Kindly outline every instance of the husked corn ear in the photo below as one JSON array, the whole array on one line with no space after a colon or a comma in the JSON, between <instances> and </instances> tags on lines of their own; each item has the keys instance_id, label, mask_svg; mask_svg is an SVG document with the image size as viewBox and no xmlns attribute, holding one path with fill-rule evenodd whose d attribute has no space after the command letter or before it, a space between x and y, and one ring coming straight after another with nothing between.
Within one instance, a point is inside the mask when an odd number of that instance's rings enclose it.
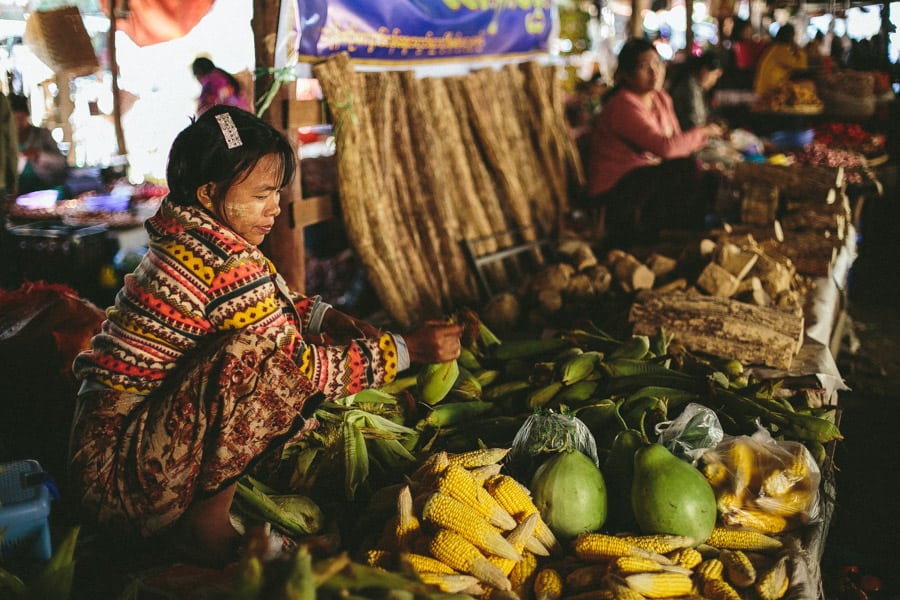
<instances>
[{"instance_id":1,"label":"husked corn ear","mask_svg":"<svg viewBox=\"0 0 900 600\"><path fill-rule=\"evenodd\" d=\"M767 552L781 549L782 541L758 531L740 528L715 526L705 543L720 549L745 550Z\"/></svg>"},{"instance_id":2,"label":"husked corn ear","mask_svg":"<svg viewBox=\"0 0 900 600\"><path fill-rule=\"evenodd\" d=\"M757 498L755 501L756 506L763 512L768 514L787 518L801 516L804 512L809 510L813 497L811 491L804 489L796 489L777 496L766 496Z\"/></svg>"},{"instance_id":3,"label":"husked corn ear","mask_svg":"<svg viewBox=\"0 0 900 600\"><path fill-rule=\"evenodd\" d=\"M741 600L741 596L734 587L719 577L718 579L705 579L702 586L703 595L710 600Z\"/></svg>"},{"instance_id":4,"label":"husked corn ear","mask_svg":"<svg viewBox=\"0 0 900 600\"><path fill-rule=\"evenodd\" d=\"M498 504L518 522L535 513L540 514L527 489L511 476L502 474L490 478L485 483L485 488L493 498L497 500ZM552 552L560 548L559 542L546 523L541 517L535 528L534 535L541 543Z\"/></svg>"},{"instance_id":5,"label":"husked corn ear","mask_svg":"<svg viewBox=\"0 0 900 600\"><path fill-rule=\"evenodd\" d=\"M491 477L500 473L502 469L502 464L498 463L467 469L475 480L480 483L482 483Z\"/></svg>"},{"instance_id":6,"label":"husked corn ear","mask_svg":"<svg viewBox=\"0 0 900 600\"><path fill-rule=\"evenodd\" d=\"M510 590L510 581L499 568L489 562L481 552L472 544L454 532L446 529L439 529L432 538L429 545L430 552L436 558L456 570L473 575L482 582L502 590Z\"/></svg>"},{"instance_id":7,"label":"husked corn ear","mask_svg":"<svg viewBox=\"0 0 900 600\"><path fill-rule=\"evenodd\" d=\"M784 532L788 527L788 520L784 516L750 508L745 507L726 513L722 512L722 520L726 525L751 528L760 532L768 534L776 534Z\"/></svg>"},{"instance_id":8,"label":"husked corn ear","mask_svg":"<svg viewBox=\"0 0 900 600\"><path fill-rule=\"evenodd\" d=\"M647 597L628 586L626 582L618 577L608 575L605 581L606 588L613 593L613 597L617 600L646 600Z\"/></svg>"},{"instance_id":9,"label":"husked corn ear","mask_svg":"<svg viewBox=\"0 0 900 600\"><path fill-rule=\"evenodd\" d=\"M795 451L791 453L792 459L785 467L785 472L788 478L795 482L802 481L810 475L810 463L815 464L815 460L809 450L804 445L796 444Z\"/></svg>"},{"instance_id":10,"label":"husked corn ear","mask_svg":"<svg viewBox=\"0 0 900 600\"><path fill-rule=\"evenodd\" d=\"M658 553L643 549L620 537L597 533L583 533L576 538L574 546L575 554L583 560L589 560L593 561L613 559L624 556L633 556L653 559L662 564L671 564L670 559Z\"/></svg>"},{"instance_id":11,"label":"husked corn ear","mask_svg":"<svg viewBox=\"0 0 900 600\"><path fill-rule=\"evenodd\" d=\"M497 566L508 576L525 551L526 545L528 540L533 539L531 536L539 515L533 514L528 517L507 535L506 539L512 546L520 556L520 558L513 560L494 555L487 556L488 560Z\"/></svg>"},{"instance_id":12,"label":"husked corn ear","mask_svg":"<svg viewBox=\"0 0 900 600\"><path fill-rule=\"evenodd\" d=\"M744 503L744 496L743 492L739 494L729 490L725 490L718 493L716 501L717 505L717 509L720 514L730 514L742 510Z\"/></svg>"},{"instance_id":13,"label":"husked corn ear","mask_svg":"<svg viewBox=\"0 0 900 600\"><path fill-rule=\"evenodd\" d=\"M403 553L400 557L401 563L406 564L416 573L437 573L452 574L456 572L447 564L430 556L416 553Z\"/></svg>"},{"instance_id":14,"label":"husked corn ear","mask_svg":"<svg viewBox=\"0 0 900 600\"><path fill-rule=\"evenodd\" d=\"M591 588L595 588L603 581L609 572L606 564L597 563L582 566L575 569L566 575L564 588L567 590L585 590Z\"/></svg>"},{"instance_id":15,"label":"husked corn ear","mask_svg":"<svg viewBox=\"0 0 900 600\"><path fill-rule=\"evenodd\" d=\"M691 592L693 584L690 576L682 573L666 572L659 573L641 573L629 575L624 578L628 587L648 598L664 598L681 596Z\"/></svg>"},{"instance_id":16,"label":"husked corn ear","mask_svg":"<svg viewBox=\"0 0 900 600\"><path fill-rule=\"evenodd\" d=\"M522 559L516 563L509 575L510 589L515 592L521 597L527 597L528 590L532 589L533 582L538 566L538 561L537 556L527 551L522 554Z\"/></svg>"},{"instance_id":17,"label":"husked corn ear","mask_svg":"<svg viewBox=\"0 0 900 600\"><path fill-rule=\"evenodd\" d=\"M754 566L747 555L742 550L729 550L725 549L720 555L720 559L723 563L728 581L736 587L742 588L750 586L755 582L757 574Z\"/></svg>"},{"instance_id":18,"label":"husked corn ear","mask_svg":"<svg viewBox=\"0 0 900 600\"><path fill-rule=\"evenodd\" d=\"M410 487L407 485L402 488L398 494L397 507L398 511L397 518L397 525L395 529L395 535L398 547L401 551L408 549L413 539L421 533L421 525L414 512L413 503Z\"/></svg>"},{"instance_id":19,"label":"husked corn ear","mask_svg":"<svg viewBox=\"0 0 900 600\"><path fill-rule=\"evenodd\" d=\"M562 596L563 588L563 581L560 575L555 569L549 568L543 568L536 573L533 587L535 600L558 600Z\"/></svg>"},{"instance_id":20,"label":"husked corn ear","mask_svg":"<svg viewBox=\"0 0 900 600\"><path fill-rule=\"evenodd\" d=\"M783 555L767 570L761 573L755 585L755 588L761 600L778 600L786 594L790 583L787 570L787 555Z\"/></svg>"},{"instance_id":21,"label":"husked corn ear","mask_svg":"<svg viewBox=\"0 0 900 600\"><path fill-rule=\"evenodd\" d=\"M678 549L692 547L696 541L693 537L687 536L668 534L653 534L651 535L629 535L617 536L628 542L646 550L659 554L666 554Z\"/></svg>"},{"instance_id":22,"label":"husked corn ear","mask_svg":"<svg viewBox=\"0 0 900 600\"><path fill-rule=\"evenodd\" d=\"M514 547L485 518L471 510L468 506L456 499L440 492L436 492L429 497L423 508L422 513L423 519L445 529L454 531L484 552L512 560L519 560L521 557Z\"/></svg>"},{"instance_id":23,"label":"husked corn ear","mask_svg":"<svg viewBox=\"0 0 900 600\"><path fill-rule=\"evenodd\" d=\"M755 450L748 442L744 442L739 438L735 438L728 452L728 457L733 470L734 489L738 491L739 493L748 488L757 488L759 483L754 481L758 471L757 464L757 456Z\"/></svg>"},{"instance_id":24,"label":"husked corn ear","mask_svg":"<svg viewBox=\"0 0 900 600\"><path fill-rule=\"evenodd\" d=\"M690 575L692 570L674 565L665 565L661 564L655 560L648 558L632 556L617 557L613 563L614 568L619 574L626 575L642 573L664 572L662 571L675 572Z\"/></svg>"},{"instance_id":25,"label":"husked corn ear","mask_svg":"<svg viewBox=\"0 0 900 600\"><path fill-rule=\"evenodd\" d=\"M666 555L674 562L674 564L690 569L692 569L701 563L703 558L700 552L696 549L691 547L674 550Z\"/></svg>"},{"instance_id":26,"label":"husked corn ear","mask_svg":"<svg viewBox=\"0 0 900 600\"><path fill-rule=\"evenodd\" d=\"M389 568L390 565L393 559L393 553L387 550L379 549L372 549L367 551L367 564L372 567L383 568Z\"/></svg>"},{"instance_id":27,"label":"husked corn ear","mask_svg":"<svg viewBox=\"0 0 900 600\"><path fill-rule=\"evenodd\" d=\"M478 584L478 580L475 576L455 573L439 573L424 572L416 574L423 583L434 586L444 592L453 593L460 593Z\"/></svg>"},{"instance_id":28,"label":"husked corn ear","mask_svg":"<svg viewBox=\"0 0 900 600\"><path fill-rule=\"evenodd\" d=\"M722 579L724 572L724 565L720 559L716 558L710 558L703 561L696 567L695 571L696 575L704 581L719 579Z\"/></svg>"},{"instance_id":29,"label":"husked corn ear","mask_svg":"<svg viewBox=\"0 0 900 600\"><path fill-rule=\"evenodd\" d=\"M729 480L731 475L726 465L717 460L706 463L703 468L703 473L708 481L714 489L722 488Z\"/></svg>"},{"instance_id":30,"label":"husked corn ear","mask_svg":"<svg viewBox=\"0 0 900 600\"><path fill-rule=\"evenodd\" d=\"M526 549L539 556L549 556L551 551L532 534L526 542ZM534 514L540 519L540 515L537 513Z\"/></svg>"},{"instance_id":31,"label":"husked corn ear","mask_svg":"<svg viewBox=\"0 0 900 600\"><path fill-rule=\"evenodd\" d=\"M761 490L766 496L780 496L787 493L797 482L790 477L783 469L773 469L763 480Z\"/></svg>"},{"instance_id":32,"label":"husked corn ear","mask_svg":"<svg viewBox=\"0 0 900 600\"><path fill-rule=\"evenodd\" d=\"M512 530L519 521L510 513L463 467L451 464L445 470L438 480L437 489L441 492L454 498L465 504L477 513L487 518L490 523L504 530Z\"/></svg>"},{"instance_id":33,"label":"husked corn ear","mask_svg":"<svg viewBox=\"0 0 900 600\"><path fill-rule=\"evenodd\" d=\"M416 482L422 483L427 485L443 473L445 469L449 466L449 457L447 451L440 451L429 455L413 473L410 478Z\"/></svg>"},{"instance_id":34,"label":"husked corn ear","mask_svg":"<svg viewBox=\"0 0 900 600\"><path fill-rule=\"evenodd\" d=\"M474 450L461 453L449 454L448 458L451 465L456 465L468 469L485 466L498 463L504 459L511 449L509 448L486 448L484 449Z\"/></svg>"}]
</instances>

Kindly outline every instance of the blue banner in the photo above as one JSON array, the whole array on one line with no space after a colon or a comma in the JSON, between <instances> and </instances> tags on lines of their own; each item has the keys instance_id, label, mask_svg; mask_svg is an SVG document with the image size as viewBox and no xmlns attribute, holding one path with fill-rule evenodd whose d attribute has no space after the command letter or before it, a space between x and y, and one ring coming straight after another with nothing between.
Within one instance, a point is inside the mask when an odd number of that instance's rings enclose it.
<instances>
[{"instance_id":1,"label":"blue banner","mask_svg":"<svg viewBox=\"0 0 900 600\"><path fill-rule=\"evenodd\" d=\"M547 52L552 22L552 0L296 0L281 5L289 5L294 14L283 14L279 29L280 47L295 56L287 57L289 62L313 60L346 51L353 59L385 63L396 61L460 60L508 55Z\"/></svg>"}]
</instances>

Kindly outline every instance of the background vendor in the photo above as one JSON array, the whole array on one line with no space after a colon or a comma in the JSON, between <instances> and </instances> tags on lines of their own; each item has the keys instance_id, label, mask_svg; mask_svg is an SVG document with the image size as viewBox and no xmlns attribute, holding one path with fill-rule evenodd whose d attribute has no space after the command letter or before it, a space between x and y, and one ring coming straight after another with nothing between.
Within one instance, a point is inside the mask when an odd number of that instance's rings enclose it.
<instances>
[{"instance_id":1,"label":"background vendor","mask_svg":"<svg viewBox=\"0 0 900 600\"><path fill-rule=\"evenodd\" d=\"M18 193L22 194L38 190L51 189L64 184L67 176L67 162L51 132L46 128L34 125L31 121L28 97L13 94L9 100L16 125L19 147L19 164Z\"/></svg>"}]
</instances>

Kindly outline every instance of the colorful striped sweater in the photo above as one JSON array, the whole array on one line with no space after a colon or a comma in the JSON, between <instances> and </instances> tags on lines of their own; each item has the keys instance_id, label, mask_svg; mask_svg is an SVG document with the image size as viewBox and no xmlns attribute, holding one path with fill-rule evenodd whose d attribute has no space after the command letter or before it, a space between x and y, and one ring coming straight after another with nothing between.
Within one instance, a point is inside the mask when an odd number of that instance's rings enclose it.
<instances>
[{"instance_id":1,"label":"colorful striped sweater","mask_svg":"<svg viewBox=\"0 0 900 600\"><path fill-rule=\"evenodd\" d=\"M74 375L92 387L100 386L143 395L155 390L184 357L221 333L247 328L256 333L271 337L328 398L336 398L394 380L398 369L397 341L388 332L379 339L358 339L345 346L316 346L305 342L303 333L317 334L327 305L316 296L307 297L293 293L260 250L223 225L199 207L180 206L165 200L157 213L144 224L150 239L149 249L134 272L125 276L123 288L119 291L99 334L93 338L91 349L77 356L73 366Z\"/></svg>"}]
</instances>

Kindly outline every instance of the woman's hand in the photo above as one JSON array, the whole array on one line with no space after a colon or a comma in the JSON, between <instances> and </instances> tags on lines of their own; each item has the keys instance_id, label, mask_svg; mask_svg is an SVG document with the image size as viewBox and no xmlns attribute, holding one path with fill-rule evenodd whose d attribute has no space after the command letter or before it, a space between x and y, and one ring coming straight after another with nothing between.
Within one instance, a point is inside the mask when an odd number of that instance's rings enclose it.
<instances>
[{"instance_id":1,"label":"woman's hand","mask_svg":"<svg viewBox=\"0 0 900 600\"><path fill-rule=\"evenodd\" d=\"M719 124L714 122L701 126L701 128L707 138L719 138L723 136L724 132L724 128Z\"/></svg>"},{"instance_id":2,"label":"woman's hand","mask_svg":"<svg viewBox=\"0 0 900 600\"><path fill-rule=\"evenodd\" d=\"M460 355L461 345L460 339L462 332L462 324L451 324L440 321L428 321L417 329L403 336L407 346L411 362L422 364L445 362L456 359Z\"/></svg>"},{"instance_id":3,"label":"woman's hand","mask_svg":"<svg viewBox=\"0 0 900 600\"><path fill-rule=\"evenodd\" d=\"M326 336L330 342L340 345L345 345L354 339L369 338L378 338L383 334L380 330L367 322L353 317L333 308L329 308L323 316L322 325L322 334Z\"/></svg>"}]
</instances>

